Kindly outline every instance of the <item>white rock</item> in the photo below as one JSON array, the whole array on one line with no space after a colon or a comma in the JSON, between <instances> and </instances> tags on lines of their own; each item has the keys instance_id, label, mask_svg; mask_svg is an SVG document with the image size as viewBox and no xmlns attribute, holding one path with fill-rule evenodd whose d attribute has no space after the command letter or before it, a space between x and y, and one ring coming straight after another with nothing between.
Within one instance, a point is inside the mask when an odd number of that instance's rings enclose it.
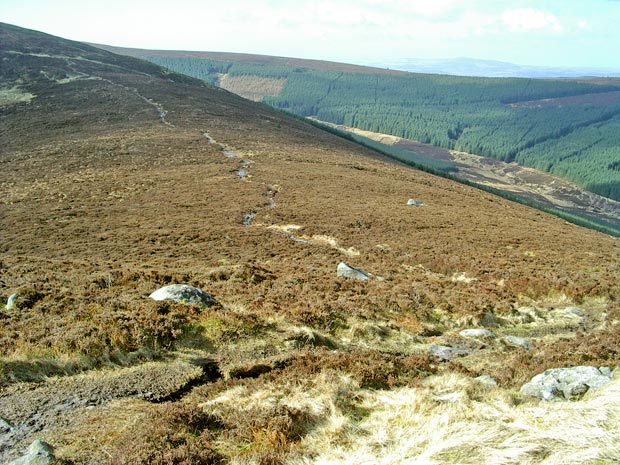
<instances>
[{"instance_id":1,"label":"white rock","mask_svg":"<svg viewBox=\"0 0 620 465\"><path fill-rule=\"evenodd\" d=\"M17 299L18 295L17 293L14 293L9 296L9 297L6 304L6 310L11 310L14 308L15 304L15 300Z\"/></svg>"},{"instance_id":2,"label":"white rock","mask_svg":"<svg viewBox=\"0 0 620 465\"><path fill-rule=\"evenodd\" d=\"M369 280L372 275L365 271L346 264L345 262L340 262L337 267L337 276L349 279L355 279L365 281Z\"/></svg>"},{"instance_id":3,"label":"white rock","mask_svg":"<svg viewBox=\"0 0 620 465\"><path fill-rule=\"evenodd\" d=\"M410 199L407 201L407 205L414 206L424 206L424 204L422 201L415 199Z\"/></svg>"},{"instance_id":4,"label":"white rock","mask_svg":"<svg viewBox=\"0 0 620 465\"><path fill-rule=\"evenodd\" d=\"M209 294L199 289L192 286L181 284L174 284L165 286L151 293L149 297L154 300L160 301L163 300L172 300L176 302L182 303L204 305L212 305L216 303L215 298Z\"/></svg>"}]
</instances>

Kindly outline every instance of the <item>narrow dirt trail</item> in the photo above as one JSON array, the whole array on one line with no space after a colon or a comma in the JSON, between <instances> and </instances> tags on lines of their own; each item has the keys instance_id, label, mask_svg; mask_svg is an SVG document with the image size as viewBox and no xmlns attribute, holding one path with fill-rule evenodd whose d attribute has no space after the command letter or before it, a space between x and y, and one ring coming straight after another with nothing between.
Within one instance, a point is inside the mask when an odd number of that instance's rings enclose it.
<instances>
[{"instance_id":1,"label":"narrow dirt trail","mask_svg":"<svg viewBox=\"0 0 620 465\"><path fill-rule=\"evenodd\" d=\"M250 178L251 178L250 168L255 162L251 160L243 159L240 154L230 147L224 144L220 143L206 132L203 134L210 144L216 145L220 147L225 157L232 159L240 159L237 170L233 173L242 181L247 182L251 182ZM272 209L277 206L275 199L278 190L270 185L265 185L266 189L262 195L267 198L267 203L252 208L244 213L241 221L244 226L250 226L258 213L260 211L267 208Z\"/></svg>"},{"instance_id":2,"label":"narrow dirt trail","mask_svg":"<svg viewBox=\"0 0 620 465\"><path fill-rule=\"evenodd\" d=\"M129 87L122 84L116 83L108 79L102 78L98 78L112 85L119 87L136 95L142 100L150 106L152 106L157 112L160 119L163 124L174 128L176 126L165 119L168 112L164 109L163 105L157 102L150 98L146 97L139 92L137 88Z\"/></svg>"}]
</instances>

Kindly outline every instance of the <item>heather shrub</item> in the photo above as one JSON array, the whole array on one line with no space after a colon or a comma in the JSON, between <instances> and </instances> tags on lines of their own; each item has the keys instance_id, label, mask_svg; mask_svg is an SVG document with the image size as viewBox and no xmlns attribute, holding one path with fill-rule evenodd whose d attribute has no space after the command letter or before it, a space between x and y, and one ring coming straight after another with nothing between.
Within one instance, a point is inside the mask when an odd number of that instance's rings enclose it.
<instances>
[{"instance_id":1,"label":"heather shrub","mask_svg":"<svg viewBox=\"0 0 620 465\"><path fill-rule=\"evenodd\" d=\"M225 458L215 450L212 443L214 436L214 431L221 429L222 425L216 418L194 405L176 403L156 406L136 428L129 431L120 440L119 446L109 463L115 465L217 465L226 463Z\"/></svg>"}]
</instances>

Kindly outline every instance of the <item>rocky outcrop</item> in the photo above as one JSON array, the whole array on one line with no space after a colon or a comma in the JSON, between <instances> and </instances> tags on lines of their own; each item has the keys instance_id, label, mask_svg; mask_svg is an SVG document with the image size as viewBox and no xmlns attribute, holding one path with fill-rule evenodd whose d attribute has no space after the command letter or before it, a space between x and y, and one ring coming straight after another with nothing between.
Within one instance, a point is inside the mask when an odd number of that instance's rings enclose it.
<instances>
[{"instance_id":1,"label":"rocky outcrop","mask_svg":"<svg viewBox=\"0 0 620 465\"><path fill-rule=\"evenodd\" d=\"M181 284L173 284L171 285L165 286L151 293L149 297L154 300L160 301L163 300L172 300L181 303L204 305L208 306L216 304L215 298L209 294L199 289L192 286Z\"/></svg>"},{"instance_id":2,"label":"rocky outcrop","mask_svg":"<svg viewBox=\"0 0 620 465\"><path fill-rule=\"evenodd\" d=\"M41 440L36 440L29 446L27 454L9 463L9 465L47 465L52 463L56 460L53 454L53 447Z\"/></svg>"},{"instance_id":3,"label":"rocky outcrop","mask_svg":"<svg viewBox=\"0 0 620 465\"><path fill-rule=\"evenodd\" d=\"M355 279L365 281L369 280L372 275L365 271L355 267L349 265L343 262L340 262L337 267L337 276L349 279Z\"/></svg>"},{"instance_id":4,"label":"rocky outcrop","mask_svg":"<svg viewBox=\"0 0 620 465\"><path fill-rule=\"evenodd\" d=\"M521 387L520 392L525 395L536 397L543 400L550 401L555 401L577 399L591 389L597 388L611 381L611 370L605 367L599 368L591 366L578 366L570 368L561 368L549 369L542 373L535 376L532 380Z\"/></svg>"}]
</instances>

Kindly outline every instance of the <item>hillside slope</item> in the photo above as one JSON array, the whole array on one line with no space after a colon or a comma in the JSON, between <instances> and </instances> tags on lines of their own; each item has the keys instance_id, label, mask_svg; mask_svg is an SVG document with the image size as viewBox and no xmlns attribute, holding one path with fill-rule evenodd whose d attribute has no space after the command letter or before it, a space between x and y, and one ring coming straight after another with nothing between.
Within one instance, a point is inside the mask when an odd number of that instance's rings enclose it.
<instances>
[{"instance_id":1,"label":"hillside slope","mask_svg":"<svg viewBox=\"0 0 620 465\"><path fill-rule=\"evenodd\" d=\"M138 56L178 72L197 77L235 92L302 116L309 116L335 124L342 124L362 130L388 134L463 152L489 157L530 167L562 177L592 192L620 201L620 174L615 163L620 155L619 127L620 123L620 106L619 79L600 79L596 80L488 78L405 73L324 62L245 55L124 49L116 49L121 53Z\"/></svg>"},{"instance_id":2,"label":"hillside slope","mask_svg":"<svg viewBox=\"0 0 620 465\"><path fill-rule=\"evenodd\" d=\"M416 457L426 463L483 463L502 454L525 463L579 463L619 456L620 433L611 400L617 393L617 381L580 403L555 408L554 413L589 431L584 412L595 412L606 435L584 435L591 455L574 460L585 447L578 441L562 439L554 422L541 426L535 414L550 407L519 395L518 386L545 368L581 364L616 366L619 362L617 322L620 318L620 246L618 240L480 191L396 163L268 107L145 62L0 23L0 105L1 221L0 290L8 305L0 310L0 445L0 462L19 457L36 437L54 444L57 457L77 463L343 463L353 454L361 461L397 463ZM218 303L208 306L150 300L148 294L170 283L191 284L213 295ZM485 408L485 431L489 435L476 454L456 428L480 431L473 418ZM373 274L367 282L338 277L335 271L342 260ZM480 340L460 336L460 328L489 326L498 337ZM433 343L458 348L464 356L446 363L434 352ZM486 373L495 377L501 386L488 395L472 378ZM408 399L420 403L401 408L421 417L401 418L393 408ZM532 350L512 346L507 336L527 337ZM421 426L445 424L442 436L434 429ZM424 206L406 205L409 198L419 199ZM380 430L398 434L382 441Z\"/></svg>"}]
</instances>

